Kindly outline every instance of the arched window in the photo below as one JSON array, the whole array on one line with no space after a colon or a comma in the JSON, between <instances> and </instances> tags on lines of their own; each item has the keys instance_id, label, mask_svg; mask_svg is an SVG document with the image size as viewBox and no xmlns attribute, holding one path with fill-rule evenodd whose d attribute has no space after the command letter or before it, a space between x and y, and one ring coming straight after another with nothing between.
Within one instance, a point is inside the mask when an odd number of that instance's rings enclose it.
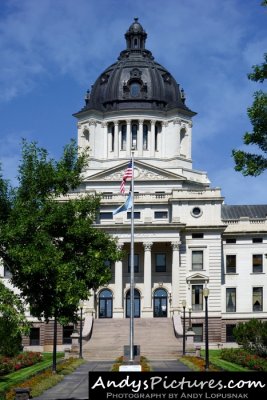
<instances>
[{"instance_id":1,"label":"arched window","mask_svg":"<svg viewBox=\"0 0 267 400\"><path fill-rule=\"evenodd\" d=\"M154 317L167 317L168 309L167 311L168 299L168 294L166 290L161 288L154 290L153 303L154 313Z\"/></svg>"},{"instance_id":2,"label":"arched window","mask_svg":"<svg viewBox=\"0 0 267 400\"><path fill-rule=\"evenodd\" d=\"M138 290L136 289L134 289L134 317L136 318L140 318L140 294ZM129 289L126 295L126 318L129 318L130 316L130 305L131 307L130 298L130 291Z\"/></svg>"},{"instance_id":3,"label":"arched window","mask_svg":"<svg viewBox=\"0 0 267 400\"><path fill-rule=\"evenodd\" d=\"M113 312L113 299L112 292L108 289L103 289L99 294L99 318L112 318Z\"/></svg>"},{"instance_id":4,"label":"arched window","mask_svg":"<svg viewBox=\"0 0 267 400\"><path fill-rule=\"evenodd\" d=\"M84 129L83 134L84 138L89 142L89 138L90 138L89 134L89 130L88 129Z\"/></svg>"},{"instance_id":5,"label":"arched window","mask_svg":"<svg viewBox=\"0 0 267 400\"><path fill-rule=\"evenodd\" d=\"M143 127L143 150L148 150L148 128L147 124L144 124Z\"/></svg>"},{"instance_id":6,"label":"arched window","mask_svg":"<svg viewBox=\"0 0 267 400\"><path fill-rule=\"evenodd\" d=\"M132 148L137 149L137 131L138 129L137 124L133 124L132 127Z\"/></svg>"},{"instance_id":7,"label":"arched window","mask_svg":"<svg viewBox=\"0 0 267 400\"><path fill-rule=\"evenodd\" d=\"M140 88L141 88L139 83L137 82L132 82L130 86L130 92L132 97L138 97L140 93Z\"/></svg>"},{"instance_id":8,"label":"arched window","mask_svg":"<svg viewBox=\"0 0 267 400\"><path fill-rule=\"evenodd\" d=\"M121 150L126 150L126 126L124 123L121 127Z\"/></svg>"}]
</instances>

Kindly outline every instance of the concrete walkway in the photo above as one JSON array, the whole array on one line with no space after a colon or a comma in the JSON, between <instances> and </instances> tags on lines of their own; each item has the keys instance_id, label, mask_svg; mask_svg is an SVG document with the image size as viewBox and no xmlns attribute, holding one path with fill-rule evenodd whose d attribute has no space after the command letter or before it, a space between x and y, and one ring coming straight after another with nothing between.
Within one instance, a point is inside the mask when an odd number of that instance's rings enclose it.
<instances>
[{"instance_id":1,"label":"concrete walkway","mask_svg":"<svg viewBox=\"0 0 267 400\"><path fill-rule=\"evenodd\" d=\"M72 400L88 400L88 371L110 371L114 361L96 361L94 362L87 362L79 367L71 374L66 376L60 383L44 392L41 396L34 398L36 400L61 400L65 399ZM153 372L178 371L190 371L190 369L179 361L171 360L172 361L164 360L156 360L149 362Z\"/></svg>"}]
</instances>

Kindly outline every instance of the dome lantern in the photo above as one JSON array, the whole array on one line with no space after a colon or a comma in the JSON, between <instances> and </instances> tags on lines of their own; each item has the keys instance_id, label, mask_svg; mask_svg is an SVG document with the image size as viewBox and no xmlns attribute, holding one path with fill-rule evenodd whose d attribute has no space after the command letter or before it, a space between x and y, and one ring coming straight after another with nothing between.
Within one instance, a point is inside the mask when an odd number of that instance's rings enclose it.
<instances>
[{"instance_id":1,"label":"dome lantern","mask_svg":"<svg viewBox=\"0 0 267 400\"><path fill-rule=\"evenodd\" d=\"M138 21L138 18L134 18L134 21L130 26L128 30L125 34L127 50L141 50L145 49L145 43L147 36L147 34L141 25Z\"/></svg>"}]
</instances>

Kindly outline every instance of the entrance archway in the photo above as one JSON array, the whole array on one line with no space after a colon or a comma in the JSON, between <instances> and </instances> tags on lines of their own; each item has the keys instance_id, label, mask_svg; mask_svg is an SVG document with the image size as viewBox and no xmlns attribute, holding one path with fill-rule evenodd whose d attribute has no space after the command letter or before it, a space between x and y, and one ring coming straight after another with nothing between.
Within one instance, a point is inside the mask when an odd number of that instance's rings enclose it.
<instances>
[{"instance_id":1,"label":"entrance archway","mask_svg":"<svg viewBox=\"0 0 267 400\"><path fill-rule=\"evenodd\" d=\"M167 317L168 313L168 294L166 290L161 288L154 291L153 302L154 317L156 318L159 317Z\"/></svg>"},{"instance_id":2,"label":"entrance archway","mask_svg":"<svg viewBox=\"0 0 267 400\"><path fill-rule=\"evenodd\" d=\"M140 318L140 294L138 290L136 289L134 289L134 318ZM130 318L130 290L128 290L126 296L126 318Z\"/></svg>"},{"instance_id":3,"label":"entrance archway","mask_svg":"<svg viewBox=\"0 0 267 400\"><path fill-rule=\"evenodd\" d=\"M112 318L113 314L113 298L112 293L109 289L105 289L101 291L99 295L99 318Z\"/></svg>"}]
</instances>

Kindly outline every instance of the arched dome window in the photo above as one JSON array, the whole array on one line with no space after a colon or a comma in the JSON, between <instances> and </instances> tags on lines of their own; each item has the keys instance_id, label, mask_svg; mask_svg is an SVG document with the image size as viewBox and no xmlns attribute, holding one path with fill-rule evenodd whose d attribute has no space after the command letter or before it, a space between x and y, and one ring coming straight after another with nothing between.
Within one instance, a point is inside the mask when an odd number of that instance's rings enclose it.
<instances>
[{"instance_id":1,"label":"arched dome window","mask_svg":"<svg viewBox=\"0 0 267 400\"><path fill-rule=\"evenodd\" d=\"M130 93L132 97L138 97L140 94L141 85L137 82L132 82L130 85Z\"/></svg>"}]
</instances>

